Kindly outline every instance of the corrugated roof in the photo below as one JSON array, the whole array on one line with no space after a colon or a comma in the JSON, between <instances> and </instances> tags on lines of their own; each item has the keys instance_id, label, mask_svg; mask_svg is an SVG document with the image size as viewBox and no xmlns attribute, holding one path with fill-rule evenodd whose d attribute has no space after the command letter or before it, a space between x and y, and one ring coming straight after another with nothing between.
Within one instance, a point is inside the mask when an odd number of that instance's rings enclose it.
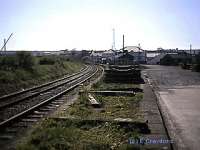
<instances>
[{"instance_id":1,"label":"corrugated roof","mask_svg":"<svg viewBox=\"0 0 200 150\"><path fill-rule=\"evenodd\" d=\"M142 50L137 46L126 46L125 49L126 50L130 51L129 52L131 51L138 52Z\"/></svg>"}]
</instances>

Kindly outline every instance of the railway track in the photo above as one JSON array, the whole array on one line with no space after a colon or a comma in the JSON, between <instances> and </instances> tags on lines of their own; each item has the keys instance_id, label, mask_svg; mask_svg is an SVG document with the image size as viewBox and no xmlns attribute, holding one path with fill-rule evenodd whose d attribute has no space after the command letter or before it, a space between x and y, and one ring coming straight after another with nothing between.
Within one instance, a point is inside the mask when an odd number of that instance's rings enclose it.
<instances>
[{"instance_id":1,"label":"railway track","mask_svg":"<svg viewBox=\"0 0 200 150\"><path fill-rule=\"evenodd\" d=\"M11 99L13 100L16 96L16 100L6 104L0 103L1 104L0 109L1 107L0 116L0 145L2 144L1 140L9 140L16 136L16 134L20 128L27 127L38 121L40 119L48 115L49 113L50 112L54 110L64 103L67 93L71 91L94 76L99 70L96 66L89 66L83 70L78 73L68 76L64 79L62 79L56 80L59 82L53 82L50 84L43 86L44 85L36 87L38 88L33 88L33 90L27 89L27 93L23 91L22 93L16 94L11 94L12 96L8 95L6 101L10 101L7 99ZM0 100L4 99L5 101L5 98L0 99ZM5 142L3 142L4 144L5 146Z\"/></svg>"},{"instance_id":2,"label":"railway track","mask_svg":"<svg viewBox=\"0 0 200 150\"><path fill-rule=\"evenodd\" d=\"M39 88L35 89L38 90L36 92L34 88L33 90L29 90L28 93L20 93L17 95L9 97L8 99L4 101L0 107L1 108L0 113L0 118L1 122L2 122L7 119L11 117L17 113L21 113L20 112L29 108L57 94L63 91L67 88L71 87L75 83L80 80L80 81L89 75L93 70L93 69L94 68L90 67L85 70L75 75L69 77L64 80L56 82L56 83L43 87L43 86Z\"/></svg>"},{"instance_id":3,"label":"railway track","mask_svg":"<svg viewBox=\"0 0 200 150\"><path fill-rule=\"evenodd\" d=\"M80 76L80 74L86 72L89 68L89 66L86 66L86 67L82 69L78 72L71 75L66 76L57 80L52 81L41 85L37 86L24 90L20 91L7 95L0 97L0 110L4 108L12 105L21 101L28 99L37 95L41 93L43 93L47 91L51 88L53 89L56 86L58 86L63 83L68 82L74 78Z\"/></svg>"}]
</instances>

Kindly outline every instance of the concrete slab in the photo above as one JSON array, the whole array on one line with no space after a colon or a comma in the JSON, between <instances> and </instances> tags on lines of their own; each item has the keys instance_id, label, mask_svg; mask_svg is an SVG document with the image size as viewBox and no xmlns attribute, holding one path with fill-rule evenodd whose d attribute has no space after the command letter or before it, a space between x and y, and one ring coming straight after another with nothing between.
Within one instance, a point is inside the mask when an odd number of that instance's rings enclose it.
<instances>
[{"instance_id":1,"label":"concrete slab","mask_svg":"<svg viewBox=\"0 0 200 150\"><path fill-rule=\"evenodd\" d=\"M189 71L191 70L184 70L179 67L163 66L156 65L152 66L148 66L150 69L143 70L148 76L150 83L155 91L159 100L158 101L165 119L168 130L172 139L175 140L175 149L186 150L195 150L199 149L200 137L200 78L200 73L194 72Z\"/></svg>"},{"instance_id":2,"label":"concrete slab","mask_svg":"<svg viewBox=\"0 0 200 150\"><path fill-rule=\"evenodd\" d=\"M148 126L151 131L151 134L144 135L143 134L141 138L149 139L151 140L158 141L163 139L166 140L170 140L166 132L159 110L157 103L157 99L156 96L149 85L147 84L145 85L143 85L144 95L143 99L140 104L141 111L145 120L148 120ZM171 150L171 146L170 143L165 144L150 143L139 147L142 149L152 149L156 150L156 149L160 150L162 149Z\"/></svg>"},{"instance_id":3,"label":"concrete slab","mask_svg":"<svg viewBox=\"0 0 200 150\"><path fill-rule=\"evenodd\" d=\"M170 115L173 119L172 121L174 133L176 133L177 138L180 138L185 146L182 147L180 143L180 147L184 148L185 149L193 149L195 150L199 148L200 136L200 99L198 93L200 93L200 85L199 88L193 88L189 87L189 88L185 87L184 89L170 89L170 92L163 94L159 92L160 96L160 99L164 105L162 106L167 108Z\"/></svg>"}]
</instances>

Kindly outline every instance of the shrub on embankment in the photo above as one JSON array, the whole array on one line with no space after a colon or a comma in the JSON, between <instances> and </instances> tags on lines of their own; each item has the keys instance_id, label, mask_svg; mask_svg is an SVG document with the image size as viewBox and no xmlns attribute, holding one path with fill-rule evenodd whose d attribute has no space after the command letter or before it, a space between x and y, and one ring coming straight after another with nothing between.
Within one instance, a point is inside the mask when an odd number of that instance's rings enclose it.
<instances>
[{"instance_id":1,"label":"shrub on embankment","mask_svg":"<svg viewBox=\"0 0 200 150\"><path fill-rule=\"evenodd\" d=\"M0 96L16 91L36 85L61 77L67 74L70 74L79 70L84 66L81 62L70 61L67 59L57 56L53 56L37 57L33 56L28 52L17 52L17 54L12 56L0 56Z\"/></svg>"},{"instance_id":2,"label":"shrub on embankment","mask_svg":"<svg viewBox=\"0 0 200 150\"><path fill-rule=\"evenodd\" d=\"M194 61L192 66L192 70L195 71L200 72L200 54L199 54L195 56Z\"/></svg>"},{"instance_id":3,"label":"shrub on embankment","mask_svg":"<svg viewBox=\"0 0 200 150\"><path fill-rule=\"evenodd\" d=\"M182 57L177 58L179 57L175 58L171 56L174 56L172 55L167 54L165 57L160 60L160 65L172 66L179 65L180 65L182 69L192 69L192 71L195 71L200 72L200 54L193 55L185 54L185 56L181 58Z\"/></svg>"},{"instance_id":4,"label":"shrub on embankment","mask_svg":"<svg viewBox=\"0 0 200 150\"><path fill-rule=\"evenodd\" d=\"M160 65L172 66L176 66L182 64L191 64L192 60L192 57L186 54L179 54L181 55L177 54L168 54L164 56L160 61Z\"/></svg>"},{"instance_id":5,"label":"shrub on embankment","mask_svg":"<svg viewBox=\"0 0 200 150\"><path fill-rule=\"evenodd\" d=\"M0 57L0 69L3 70L12 70L16 69L21 68L28 70L28 69L32 69L32 68L35 64L35 59L29 52L25 52L21 51L19 52L17 52L16 55L10 56L4 56Z\"/></svg>"}]
</instances>

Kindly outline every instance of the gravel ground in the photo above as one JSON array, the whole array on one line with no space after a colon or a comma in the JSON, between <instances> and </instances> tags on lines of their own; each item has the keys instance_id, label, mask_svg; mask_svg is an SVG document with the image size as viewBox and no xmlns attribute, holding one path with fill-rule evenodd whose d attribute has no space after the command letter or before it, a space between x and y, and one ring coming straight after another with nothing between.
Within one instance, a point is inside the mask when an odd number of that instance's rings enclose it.
<instances>
[{"instance_id":1,"label":"gravel ground","mask_svg":"<svg viewBox=\"0 0 200 150\"><path fill-rule=\"evenodd\" d=\"M181 67L173 66L165 66L151 65L147 65L148 69L144 70L151 76L154 81L156 81L160 88L164 87L165 88L169 88L179 86L189 86L200 85L200 73L196 72L193 72L189 70L185 70L180 68Z\"/></svg>"},{"instance_id":2,"label":"gravel ground","mask_svg":"<svg viewBox=\"0 0 200 150\"><path fill-rule=\"evenodd\" d=\"M171 137L175 142L175 149L194 150L199 149L200 136L200 102L199 98L200 94L200 73L189 71L191 70L184 70L179 67L171 66L161 66L157 65L153 66L148 64L148 68L143 71L144 76L147 76L149 81L152 85L157 96L159 100L158 101L162 111L169 133Z\"/></svg>"}]
</instances>

